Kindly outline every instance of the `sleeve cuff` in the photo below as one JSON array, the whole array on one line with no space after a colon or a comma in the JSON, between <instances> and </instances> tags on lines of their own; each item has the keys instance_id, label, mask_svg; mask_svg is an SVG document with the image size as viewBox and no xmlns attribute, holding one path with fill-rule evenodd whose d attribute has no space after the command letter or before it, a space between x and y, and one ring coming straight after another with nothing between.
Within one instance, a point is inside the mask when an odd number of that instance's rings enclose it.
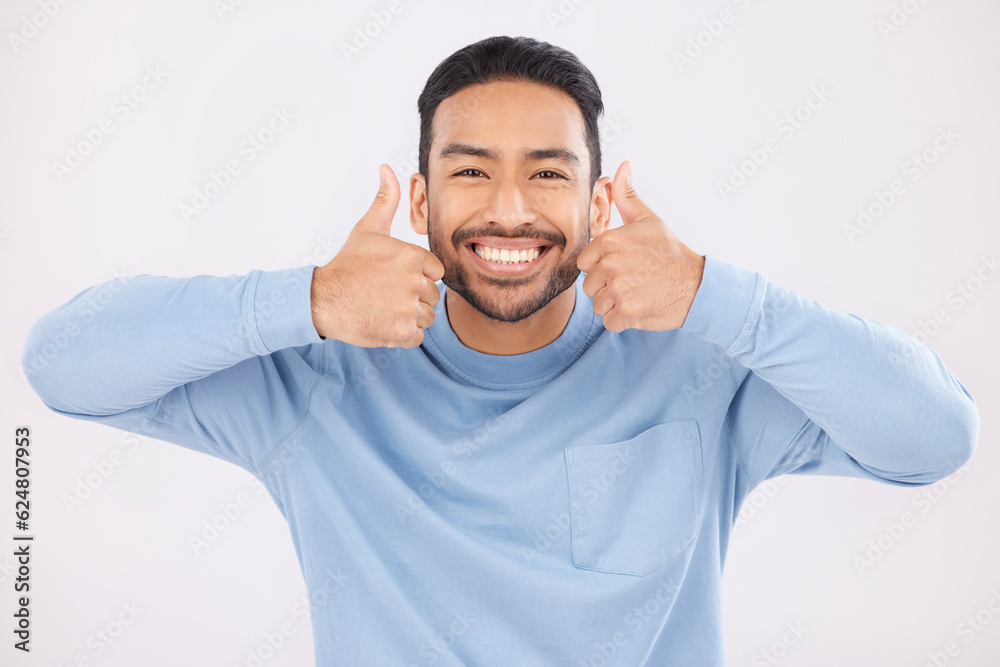
<instances>
[{"instance_id":1,"label":"sleeve cuff","mask_svg":"<svg viewBox=\"0 0 1000 667\"><path fill-rule=\"evenodd\" d=\"M250 296L252 309L254 340L262 356L285 348L324 342L316 330L312 318L311 295L312 276L315 266L307 265L299 267L270 271L256 270L257 280Z\"/></svg>"},{"instance_id":2,"label":"sleeve cuff","mask_svg":"<svg viewBox=\"0 0 1000 667\"><path fill-rule=\"evenodd\" d=\"M702 280L686 318L678 331L693 333L710 342L718 344L730 355L750 332L760 310L767 281L765 274L741 268L706 253Z\"/></svg>"}]
</instances>

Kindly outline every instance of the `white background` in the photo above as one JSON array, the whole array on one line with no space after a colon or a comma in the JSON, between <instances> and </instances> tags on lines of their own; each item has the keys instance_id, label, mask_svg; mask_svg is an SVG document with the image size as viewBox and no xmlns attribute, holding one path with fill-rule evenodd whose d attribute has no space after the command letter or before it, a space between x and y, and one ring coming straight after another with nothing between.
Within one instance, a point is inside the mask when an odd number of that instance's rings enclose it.
<instances>
[{"instance_id":1,"label":"white background","mask_svg":"<svg viewBox=\"0 0 1000 667\"><path fill-rule=\"evenodd\" d=\"M70 1L47 19L39 1L5 0L0 18L0 258L3 324L0 334L0 435L11 446L16 425L33 427L33 652L27 657L11 649L12 547L0 547L0 665L69 665L82 653L96 666L245 665L266 634L291 620L293 633L265 666L313 665L310 627L291 612L306 594L287 527L270 498L249 485L247 473L217 459L152 439L134 448L125 432L56 416L28 388L18 363L26 332L35 320L86 287L122 274L223 275L327 262L375 195L379 162L391 164L405 192L392 233L427 247L409 227L405 183L417 167L417 97L433 68L456 49L493 34L528 35L571 49L593 71L604 93L604 175L632 159L637 192L689 247L752 270L825 305L916 333L930 328L927 341L974 396L983 422L976 455L926 513L913 500L923 491L849 478L787 476L753 501L759 508L736 533L726 562L724 600L729 665L767 664L758 652L781 641L787 622L808 628L794 644L776 647L785 667L922 665L951 640L961 649L947 664L972 667L1000 664L1000 613L969 638L957 626L992 602L1000 610L1000 532L997 519L997 331L1000 282L982 263L1000 250L997 156L1000 148L1000 4L986 0L910 1L897 30L886 32L895 7L889 0L804 3L781 0L694 3L552 2L453 3L401 0L398 13L349 59L342 50L387 2L330 3L247 0L227 13L211 2ZM186 223L179 212L251 135L266 126L275 108L289 110L294 120L199 214ZM187 540L242 491L254 499L232 526L198 556ZM852 243L844 228L896 178L907 190ZM781 148L725 200L716 186L771 136ZM0 540L13 545L13 454L0 455ZM52 167L107 116L115 129L61 180ZM125 460L82 504L68 511L63 499L117 449ZM114 621L123 603L134 602L144 611L100 656L87 638ZM141 83L146 67L159 67L167 77L123 120L112 111L115 100ZM812 86L825 86L831 97L788 139L774 124L807 101ZM958 138L914 182L903 169L908 160L932 146L938 129L950 127ZM893 543L877 563L860 573L855 563L880 538ZM883 535L908 510L917 520L898 540ZM959 284L979 289L960 309L948 296ZM705 25L725 9L733 20L716 36ZM691 41L704 45L684 67L674 59ZM926 324L941 309L947 320L935 329Z\"/></svg>"}]
</instances>

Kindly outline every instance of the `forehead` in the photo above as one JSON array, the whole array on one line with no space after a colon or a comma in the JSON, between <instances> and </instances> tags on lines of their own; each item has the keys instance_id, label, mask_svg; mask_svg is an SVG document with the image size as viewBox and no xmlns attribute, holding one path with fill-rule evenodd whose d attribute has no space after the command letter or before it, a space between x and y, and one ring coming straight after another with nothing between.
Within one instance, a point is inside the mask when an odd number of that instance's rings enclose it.
<instances>
[{"instance_id":1,"label":"forehead","mask_svg":"<svg viewBox=\"0 0 1000 667\"><path fill-rule=\"evenodd\" d=\"M561 90L531 82L516 82L505 81L470 85L439 103L432 122L432 136L431 157L435 159L440 147L452 142L464 142L517 148L530 145L554 145L568 147L581 156L586 154L584 134L585 130L583 117L574 99Z\"/></svg>"}]
</instances>

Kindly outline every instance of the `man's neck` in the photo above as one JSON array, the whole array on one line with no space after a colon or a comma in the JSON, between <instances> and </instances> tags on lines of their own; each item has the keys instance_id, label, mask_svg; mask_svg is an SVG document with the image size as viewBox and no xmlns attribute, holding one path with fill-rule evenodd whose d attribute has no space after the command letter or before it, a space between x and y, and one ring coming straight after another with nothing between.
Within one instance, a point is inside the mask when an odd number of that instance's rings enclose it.
<instances>
[{"instance_id":1,"label":"man's neck","mask_svg":"<svg viewBox=\"0 0 1000 667\"><path fill-rule=\"evenodd\" d=\"M575 306L576 290L575 285L561 292L544 307L527 318L515 323L501 322L487 317L474 308L458 294L446 287L445 300L446 314L453 330L460 341L467 347L483 353L497 355L512 355L525 353L544 347L560 336L568 323Z\"/></svg>"}]
</instances>

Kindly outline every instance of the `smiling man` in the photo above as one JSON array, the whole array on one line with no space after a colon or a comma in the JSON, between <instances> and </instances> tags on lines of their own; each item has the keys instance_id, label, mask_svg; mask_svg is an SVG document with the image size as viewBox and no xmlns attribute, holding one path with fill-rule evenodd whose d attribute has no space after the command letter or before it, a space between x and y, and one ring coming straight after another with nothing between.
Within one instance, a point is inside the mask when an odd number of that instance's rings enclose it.
<instances>
[{"instance_id":1,"label":"smiling man","mask_svg":"<svg viewBox=\"0 0 1000 667\"><path fill-rule=\"evenodd\" d=\"M608 228L612 196L610 180L599 176L599 149L575 99L561 89L531 81L516 80L469 84L440 102L429 135L434 156L411 180L411 218L415 231L429 235L430 250L444 263L448 319L464 345L489 354L519 354L547 345L560 334L574 308L576 291L569 289L580 275L579 257L591 238L600 235ZM703 258L669 237L684 254L683 299L686 313L702 276ZM668 265L658 284L669 292L676 272ZM431 209L428 181L434 181L433 216L440 222L430 225ZM596 294L597 276L584 283L587 294ZM599 95L595 82L576 94ZM469 109L482 105L483 113L468 113ZM628 259L631 264L648 259L642 256ZM624 188L619 186L618 201L624 201ZM484 145L483 138L490 138L496 143Z\"/></svg>"},{"instance_id":2,"label":"smiling man","mask_svg":"<svg viewBox=\"0 0 1000 667\"><path fill-rule=\"evenodd\" d=\"M436 110L427 174L415 174L411 180L411 219L417 232L429 235L429 248L446 266L443 281L448 287L448 316L453 328L466 346L493 354L517 354L539 348L557 338L575 305L575 290L569 290L579 274L577 258L590 239L607 225L611 198L604 183L594 193L583 118L574 99L562 91L533 82L507 81L471 85L443 100ZM433 217L438 224L431 224L428 181L434 182ZM473 104L482 105L484 113L464 113Z\"/></svg>"},{"instance_id":3,"label":"smiling man","mask_svg":"<svg viewBox=\"0 0 1000 667\"><path fill-rule=\"evenodd\" d=\"M329 264L227 276L118 278L100 310L83 319L80 311L107 286L95 285L40 319L30 331L23 353L24 372L47 406L58 413L146 434L230 461L259 477L286 518L309 591L317 665L724 666L721 575L734 522L744 499L762 481L786 473L851 476L907 487L932 484L958 469L972 456L980 429L974 399L934 352L894 327L828 309L770 282L764 275L691 250L639 198L630 182L631 162L622 162L613 179L602 176L597 120L603 108L597 82L573 53L529 38L493 37L458 50L434 69L420 97L420 171L410 178L410 223L429 239L429 250L392 237L391 224L400 200L400 183L385 164L375 201ZM624 224L610 228L612 205Z\"/></svg>"}]
</instances>

